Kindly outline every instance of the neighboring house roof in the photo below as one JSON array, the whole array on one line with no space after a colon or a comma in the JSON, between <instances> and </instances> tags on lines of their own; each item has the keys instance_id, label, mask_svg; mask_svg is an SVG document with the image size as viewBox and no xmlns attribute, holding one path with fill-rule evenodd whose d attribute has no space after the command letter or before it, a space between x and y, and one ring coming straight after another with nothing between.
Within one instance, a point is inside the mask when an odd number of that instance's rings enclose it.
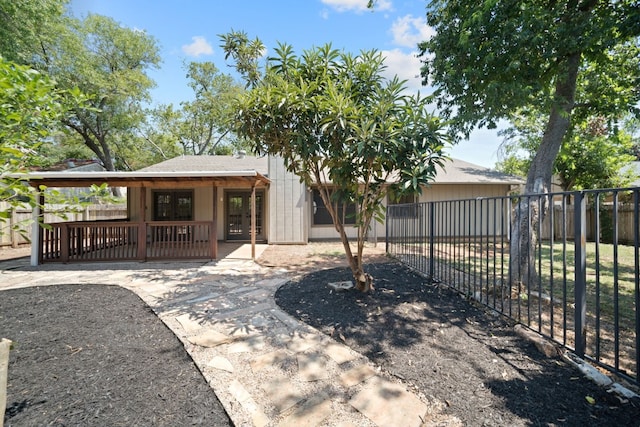
<instances>
[{"instance_id":1,"label":"neighboring house roof","mask_svg":"<svg viewBox=\"0 0 640 427\"><path fill-rule=\"evenodd\" d=\"M225 171L254 171L262 175L266 176L268 172L268 157L240 156L224 156L202 155L184 155L167 160L162 162L139 170L139 172L202 172Z\"/></svg>"},{"instance_id":2,"label":"neighboring house roof","mask_svg":"<svg viewBox=\"0 0 640 427\"><path fill-rule=\"evenodd\" d=\"M457 159L450 159L449 161L445 161L444 168L438 167L436 178L434 184L512 184L516 185L526 183L523 179L519 177L503 173L464 161Z\"/></svg>"},{"instance_id":3,"label":"neighboring house roof","mask_svg":"<svg viewBox=\"0 0 640 427\"><path fill-rule=\"evenodd\" d=\"M78 159L70 158L54 164L45 168L34 168L33 171L49 171L72 172L79 172L102 171L106 170L100 162L99 160L93 159Z\"/></svg>"}]
</instances>

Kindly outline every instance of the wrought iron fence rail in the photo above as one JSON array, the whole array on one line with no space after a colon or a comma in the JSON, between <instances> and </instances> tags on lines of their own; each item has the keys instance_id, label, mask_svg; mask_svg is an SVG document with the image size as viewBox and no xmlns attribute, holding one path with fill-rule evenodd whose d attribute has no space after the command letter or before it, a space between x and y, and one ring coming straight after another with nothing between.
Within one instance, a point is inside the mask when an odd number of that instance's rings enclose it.
<instances>
[{"instance_id":1,"label":"wrought iron fence rail","mask_svg":"<svg viewBox=\"0 0 640 427\"><path fill-rule=\"evenodd\" d=\"M640 188L628 188L429 202L387 206L386 242L388 253L436 282L442 283L545 336L585 358L639 385L640 307ZM516 228L517 222L526 226Z\"/></svg>"}]
</instances>

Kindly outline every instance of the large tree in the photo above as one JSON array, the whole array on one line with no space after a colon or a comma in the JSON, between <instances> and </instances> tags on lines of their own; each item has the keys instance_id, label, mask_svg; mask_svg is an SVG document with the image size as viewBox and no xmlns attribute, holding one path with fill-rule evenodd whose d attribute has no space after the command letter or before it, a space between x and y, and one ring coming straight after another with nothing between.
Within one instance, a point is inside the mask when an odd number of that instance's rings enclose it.
<instances>
[{"instance_id":1,"label":"large tree","mask_svg":"<svg viewBox=\"0 0 640 427\"><path fill-rule=\"evenodd\" d=\"M54 45L41 51L46 69L62 88L77 87L90 98L90 103L76 106L73 115L64 121L68 129L79 136L101 161L107 170L116 170L116 161L119 155L116 143L128 140L145 116L142 104L150 100L149 91L155 84L147 74L148 70L157 67L160 62L157 43L153 38L144 32L124 27L110 18L98 15L90 15L82 20L70 20L70 26L60 33Z\"/></svg>"},{"instance_id":2,"label":"large tree","mask_svg":"<svg viewBox=\"0 0 640 427\"><path fill-rule=\"evenodd\" d=\"M0 53L6 60L25 65L32 65L41 58L40 52L48 47L55 36L64 25L65 20L64 13L68 0L31 0L27 1L5 0L0 0Z\"/></svg>"},{"instance_id":3,"label":"large tree","mask_svg":"<svg viewBox=\"0 0 640 427\"><path fill-rule=\"evenodd\" d=\"M434 98L445 116L451 119L452 129L464 138L477 126L495 127L498 120L507 119L518 109L533 107L546 111L547 116L544 133L528 172L525 190L527 195L549 192L553 167L564 137L570 128L572 115L577 114L609 117L625 111L636 112L640 96L637 83L640 77L638 38L640 31L640 11L636 0L574 0L552 1L524 0L434 0L428 6L427 21L437 34L418 45L425 64L422 69L423 83L435 86ZM534 257L537 223L543 219L547 204L530 203L529 197L523 197L515 212L511 234L512 278L525 282L536 280ZM575 96L580 76L585 78L580 98Z\"/></svg>"},{"instance_id":4,"label":"large tree","mask_svg":"<svg viewBox=\"0 0 640 427\"><path fill-rule=\"evenodd\" d=\"M172 105L161 106L155 109L153 117L153 122L157 129L163 129L162 134L150 129L145 134L150 142L153 134L156 138L162 135L175 141L181 148L183 154L191 155L218 154L231 151L236 140L235 136L232 130L232 121L234 114L233 105L234 101L244 89L235 81L231 75L221 73L212 62L192 62L187 65L188 86L193 90L194 96L193 100L180 103L180 107L176 108Z\"/></svg>"},{"instance_id":5,"label":"large tree","mask_svg":"<svg viewBox=\"0 0 640 427\"><path fill-rule=\"evenodd\" d=\"M554 166L554 173L564 191L589 189L623 187L628 185L636 178L628 166L636 158L633 154L634 142L631 134L625 130L626 126L610 122L601 117L589 117L587 121L578 123L574 120L570 130L566 134ZM510 126L498 133L504 137L500 150L500 160L496 165L497 169L506 173L526 177L542 139L545 116L538 111L532 109L512 115Z\"/></svg>"},{"instance_id":6,"label":"large tree","mask_svg":"<svg viewBox=\"0 0 640 427\"><path fill-rule=\"evenodd\" d=\"M308 50L298 57L289 45L280 45L268 60L265 72L260 79L255 79L255 73L247 73L247 81L254 86L238 101L237 132L255 143L255 152L280 156L289 171L295 174L310 188L317 188L342 242L358 289L366 291L372 287L372 279L363 270L363 251L365 238L373 220L384 220L383 200L389 190L398 194L418 192L435 177L436 166L443 163L442 151L445 140L442 124L438 119L427 112L427 102L418 96L406 96L404 83L396 78L387 81L382 75L384 66L382 53L368 50L356 56L334 49L329 45ZM355 205L356 251L352 251L345 223L348 205ZM243 33L234 33L224 37L227 54L248 40ZM251 65L250 61L240 62Z\"/></svg>"}]
</instances>

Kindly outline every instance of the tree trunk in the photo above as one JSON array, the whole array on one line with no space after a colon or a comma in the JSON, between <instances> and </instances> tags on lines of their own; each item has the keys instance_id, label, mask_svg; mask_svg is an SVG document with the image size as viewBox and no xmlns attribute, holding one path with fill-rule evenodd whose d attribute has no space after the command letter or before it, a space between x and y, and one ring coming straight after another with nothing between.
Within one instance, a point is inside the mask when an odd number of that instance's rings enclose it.
<instances>
[{"instance_id":1,"label":"tree trunk","mask_svg":"<svg viewBox=\"0 0 640 427\"><path fill-rule=\"evenodd\" d=\"M368 292L373 290L373 280L371 276L364 272L363 265L362 249L359 241L358 246L358 254L354 256L343 224L341 220L342 216L338 213L335 205L331 202L331 198L328 190L322 186L318 186L319 193L333 221L335 228L339 235L345 251L346 258L353 275L355 282L355 288L363 292ZM322 182L319 170L322 168L318 168L314 173L317 182Z\"/></svg>"},{"instance_id":2,"label":"tree trunk","mask_svg":"<svg viewBox=\"0 0 640 427\"><path fill-rule=\"evenodd\" d=\"M546 196L535 196L550 192L554 164L560 149L564 137L570 125L570 120L575 98L577 75L581 57L581 53L574 53L566 59L565 73L559 76L556 83L554 101L541 143L529 170L523 197L520 198L513 211L511 231L510 261L509 265L511 282L521 282L527 287L538 282L538 273L536 269L536 258L535 249L539 240L538 229L547 214L550 202Z\"/></svg>"}]
</instances>

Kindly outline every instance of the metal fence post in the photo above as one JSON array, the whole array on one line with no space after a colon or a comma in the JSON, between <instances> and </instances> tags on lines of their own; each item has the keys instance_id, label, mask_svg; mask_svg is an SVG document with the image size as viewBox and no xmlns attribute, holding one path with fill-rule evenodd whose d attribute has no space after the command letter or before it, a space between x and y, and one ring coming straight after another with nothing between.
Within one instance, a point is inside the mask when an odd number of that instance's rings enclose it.
<instances>
[{"instance_id":1,"label":"metal fence post","mask_svg":"<svg viewBox=\"0 0 640 427\"><path fill-rule=\"evenodd\" d=\"M574 279L575 315L575 351L578 357L584 357L586 346L586 198L584 193L580 192L574 192L574 239L575 257L574 262L575 266Z\"/></svg>"},{"instance_id":2,"label":"metal fence post","mask_svg":"<svg viewBox=\"0 0 640 427\"><path fill-rule=\"evenodd\" d=\"M635 306L636 308L635 313L636 349L640 348L640 310L638 309L640 306L640 274L638 273L640 268L640 191L636 188L633 192L634 214L633 241L634 239L634 266L635 270L634 285ZM636 358L635 362L636 366L636 374L635 378L636 382L640 382L640 352L636 351Z\"/></svg>"},{"instance_id":3,"label":"metal fence post","mask_svg":"<svg viewBox=\"0 0 640 427\"><path fill-rule=\"evenodd\" d=\"M430 271L429 273L432 283L434 279L435 263L434 257L435 247L435 213L434 202L429 202L429 265Z\"/></svg>"},{"instance_id":4,"label":"metal fence post","mask_svg":"<svg viewBox=\"0 0 640 427\"><path fill-rule=\"evenodd\" d=\"M388 204L385 208L385 253L389 255L389 241L390 236L389 215L389 208Z\"/></svg>"}]
</instances>

